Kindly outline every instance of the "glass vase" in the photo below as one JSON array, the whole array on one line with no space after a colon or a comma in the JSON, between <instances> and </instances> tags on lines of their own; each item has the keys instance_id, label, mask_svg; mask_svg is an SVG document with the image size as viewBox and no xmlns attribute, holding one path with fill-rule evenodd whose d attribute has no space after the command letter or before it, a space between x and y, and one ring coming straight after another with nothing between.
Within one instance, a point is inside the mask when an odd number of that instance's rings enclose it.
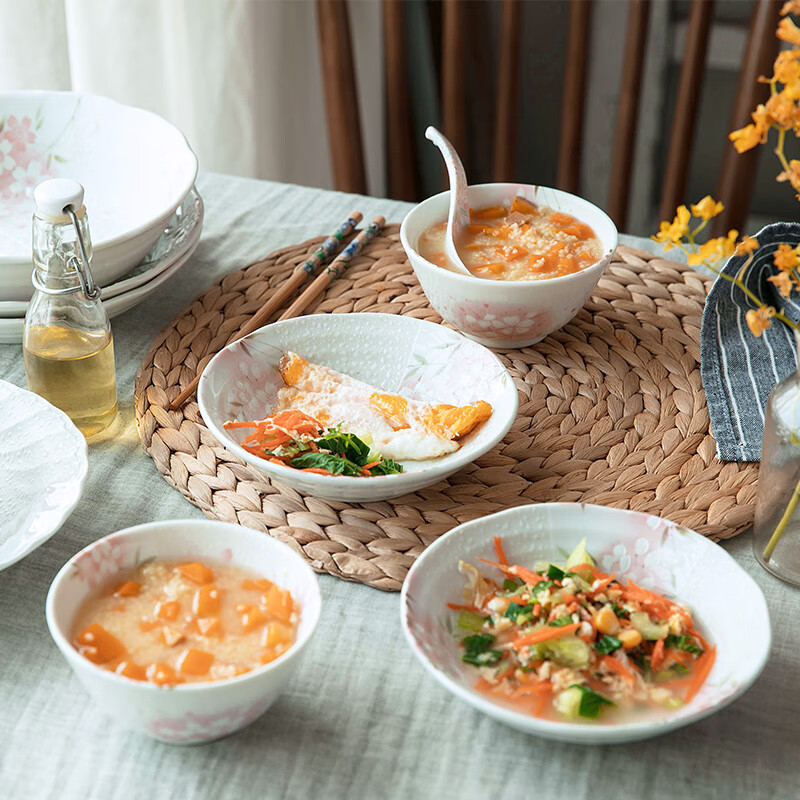
<instances>
[{"instance_id":1,"label":"glass vase","mask_svg":"<svg viewBox=\"0 0 800 800\"><path fill-rule=\"evenodd\" d=\"M800 587L800 374L795 373L784 379L774 387L769 398L765 422L759 478L753 542L755 556L764 568L784 581Z\"/></svg>"}]
</instances>

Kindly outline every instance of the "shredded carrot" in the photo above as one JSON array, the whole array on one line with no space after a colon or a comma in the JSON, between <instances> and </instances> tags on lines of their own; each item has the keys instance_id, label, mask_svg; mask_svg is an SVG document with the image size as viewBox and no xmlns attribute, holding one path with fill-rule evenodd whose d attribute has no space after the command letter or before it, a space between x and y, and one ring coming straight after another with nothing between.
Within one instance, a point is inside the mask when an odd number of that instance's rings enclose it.
<instances>
[{"instance_id":1,"label":"shredded carrot","mask_svg":"<svg viewBox=\"0 0 800 800\"><path fill-rule=\"evenodd\" d=\"M508 566L482 558L477 559L496 567L505 573L520 578L525 582L534 585L545 579L543 576L518 565L514 565Z\"/></svg>"},{"instance_id":2,"label":"shredded carrot","mask_svg":"<svg viewBox=\"0 0 800 800\"><path fill-rule=\"evenodd\" d=\"M594 579L603 579L608 576L606 576L601 573L593 566L587 563L583 563L574 567L571 567L569 571L574 573L588 571L592 575Z\"/></svg>"},{"instance_id":3,"label":"shredded carrot","mask_svg":"<svg viewBox=\"0 0 800 800\"><path fill-rule=\"evenodd\" d=\"M549 681L542 682L526 684L515 689L510 696L514 698L525 695L538 694L542 693L547 694L551 692L553 687Z\"/></svg>"},{"instance_id":4,"label":"shredded carrot","mask_svg":"<svg viewBox=\"0 0 800 800\"><path fill-rule=\"evenodd\" d=\"M223 429L228 430L243 428L252 428L256 427L258 423L255 421L238 422L232 421L228 421L223 424Z\"/></svg>"},{"instance_id":5,"label":"shredded carrot","mask_svg":"<svg viewBox=\"0 0 800 800\"><path fill-rule=\"evenodd\" d=\"M651 667L653 671L658 671L664 662L665 658L665 639L663 637L658 639L653 648L651 656Z\"/></svg>"},{"instance_id":6,"label":"shredded carrot","mask_svg":"<svg viewBox=\"0 0 800 800\"><path fill-rule=\"evenodd\" d=\"M497 556L498 562L504 566L508 566L509 564L503 548L502 543L501 537L497 536L499 537L494 537L494 545Z\"/></svg>"},{"instance_id":7,"label":"shredded carrot","mask_svg":"<svg viewBox=\"0 0 800 800\"><path fill-rule=\"evenodd\" d=\"M449 609L454 610L466 610L471 611L475 613L479 613L479 610L473 605L465 605L450 603L449 602L445 604Z\"/></svg>"},{"instance_id":8,"label":"shredded carrot","mask_svg":"<svg viewBox=\"0 0 800 800\"><path fill-rule=\"evenodd\" d=\"M378 465L381 462L378 460L379 461L374 461L364 465L363 469L367 471Z\"/></svg>"},{"instance_id":9,"label":"shredded carrot","mask_svg":"<svg viewBox=\"0 0 800 800\"><path fill-rule=\"evenodd\" d=\"M541 604L536 602L533 606L533 616L537 617L540 615L541 611Z\"/></svg>"},{"instance_id":10,"label":"shredded carrot","mask_svg":"<svg viewBox=\"0 0 800 800\"><path fill-rule=\"evenodd\" d=\"M602 662L610 669L630 681L635 681L635 677L621 662L609 655L607 655L602 657Z\"/></svg>"},{"instance_id":11,"label":"shredded carrot","mask_svg":"<svg viewBox=\"0 0 800 800\"><path fill-rule=\"evenodd\" d=\"M301 470L299 470L304 472L325 475L331 476L335 473L323 468L305 468Z\"/></svg>"},{"instance_id":12,"label":"shredded carrot","mask_svg":"<svg viewBox=\"0 0 800 800\"><path fill-rule=\"evenodd\" d=\"M680 665L688 667L690 664L693 656L687 652L675 649L669 649L667 652L667 656Z\"/></svg>"},{"instance_id":13,"label":"shredded carrot","mask_svg":"<svg viewBox=\"0 0 800 800\"><path fill-rule=\"evenodd\" d=\"M562 637L573 633L580 627L580 623L572 623L572 624L556 627L548 627L537 630L513 640L512 645L515 648L526 646L556 638Z\"/></svg>"},{"instance_id":14,"label":"shredded carrot","mask_svg":"<svg viewBox=\"0 0 800 800\"><path fill-rule=\"evenodd\" d=\"M593 597L602 592L608 587L611 582L615 580L617 574L613 574L600 580L597 588L592 590L589 594Z\"/></svg>"},{"instance_id":15,"label":"shredded carrot","mask_svg":"<svg viewBox=\"0 0 800 800\"><path fill-rule=\"evenodd\" d=\"M690 684L685 698L687 703L691 701L699 691L709 674L715 661L716 655L716 647L710 647L698 658L691 684Z\"/></svg>"},{"instance_id":16,"label":"shredded carrot","mask_svg":"<svg viewBox=\"0 0 800 800\"><path fill-rule=\"evenodd\" d=\"M572 594L564 594L562 598L563 603L568 604L574 603L577 601L577 597Z\"/></svg>"},{"instance_id":17,"label":"shredded carrot","mask_svg":"<svg viewBox=\"0 0 800 800\"><path fill-rule=\"evenodd\" d=\"M535 708L533 712L535 716L540 717L544 714L547 704L549 697L547 693L542 693L538 698Z\"/></svg>"},{"instance_id":18,"label":"shredded carrot","mask_svg":"<svg viewBox=\"0 0 800 800\"><path fill-rule=\"evenodd\" d=\"M516 667L517 666L513 665L497 676L498 680L502 680L511 675L516 671Z\"/></svg>"}]
</instances>

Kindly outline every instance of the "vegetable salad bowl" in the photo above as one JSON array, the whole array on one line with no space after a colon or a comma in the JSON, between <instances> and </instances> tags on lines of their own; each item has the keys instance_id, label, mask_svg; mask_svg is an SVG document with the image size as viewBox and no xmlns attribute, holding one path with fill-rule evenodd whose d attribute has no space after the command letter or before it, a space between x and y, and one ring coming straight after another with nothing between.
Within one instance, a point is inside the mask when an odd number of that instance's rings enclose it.
<instances>
[{"instance_id":1,"label":"vegetable salad bowl","mask_svg":"<svg viewBox=\"0 0 800 800\"><path fill-rule=\"evenodd\" d=\"M374 313L308 315L271 324L226 347L211 360L204 371L197 392L200 413L211 432L225 447L276 481L320 498L351 502L367 502L398 497L429 486L459 470L494 447L508 433L517 413L517 391L510 375L493 352L440 325L407 317ZM410 399L462 405L482 400L493 406L490 418L462 439L459 450L432 460L402 461L403 473L366 477L313 474L270 462L245 450L240 444L248 431L223 429L228 420L259 420L273 413L278 390L285 386L278 367L282 355L288 351L389 392L398 392Z\"/></svg>"},{"instance_id":2,"label":"vegetable salad bowl","mask_svg":"<svg viewBox=\"0 0 800 800\"><path fill-rule=\"evenodd\" d=\"M516 729L549 739L585 744L613 744L655 737L699 720L733 702L757 679L767 661L771 644L770 622L764 597L758 586L721 547L694 532L666 520L635 512L582 504L554 503L514 508L458 526L428 546L409 572L401 592L401 622L409 645L428 672L452 694L487 715ZM562 561L585 536L587 549L602 572L615 573L620 583L627 580L689 606L696 624L717 652L713 666L699 692L684 706L643 717L582 721L555 721L530 715L499 704L475 689L479 670L461 661L453 615L445 603L463 603L464 576L458 572L458 560L480 567L479 558L496 560L493 537L500 537L509 563L529 567L542 560Z\"/></svg>"}]
</instances>

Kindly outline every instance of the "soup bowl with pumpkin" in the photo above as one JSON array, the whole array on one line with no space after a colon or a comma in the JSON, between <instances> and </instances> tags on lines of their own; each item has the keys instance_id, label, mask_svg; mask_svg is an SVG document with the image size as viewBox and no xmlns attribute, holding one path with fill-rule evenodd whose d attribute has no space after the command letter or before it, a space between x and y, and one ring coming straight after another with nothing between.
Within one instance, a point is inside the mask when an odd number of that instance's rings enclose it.
<instances>
[{"instance_id":1,"label":"soup bowl with pumpkin","mask_svg":"<svg viewBox=\"0 0 800 800\"><path fill-rule=\"evenodd\" d=\"M401 241L428 301L445 321L473 340L490 347L515 348L532 345L567 324L588 300L618 245L618 232L608 215L587 200L557 189L517 183L491 183L469 186L470 222L465 237L457 243L458 253L471 274L464 274L451 265L445 254L445 230L450 199L449 190L428 198L409 212L401 225Z\"/></svg>"}]
</instances>

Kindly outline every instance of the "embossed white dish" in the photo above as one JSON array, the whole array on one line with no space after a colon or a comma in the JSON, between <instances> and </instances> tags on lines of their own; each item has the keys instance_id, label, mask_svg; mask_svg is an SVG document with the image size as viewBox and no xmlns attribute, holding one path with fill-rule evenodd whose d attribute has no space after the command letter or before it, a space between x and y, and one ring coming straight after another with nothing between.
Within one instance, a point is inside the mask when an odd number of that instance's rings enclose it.
<instances>
[{"instance_id":1,"label":"embossed white dish","mask_svg":"<svg viewBox=\"0 0 800 800\"><path fill-rule=\"evenodd\" d=\"M0 290L0 299L25 300L30 294L32 192L37 184L48 177L70 177L83 184L94 250L92 265L95 279L102 286L117 280L139 262L160 236L166 222L190 190L197 174L197 159L180 131L158 115L102 97L68 92L28 91L0 93Z\"/></svg>"},{"instance_id":2,"label":"embossed white dish","mask_svg":"<svg viewBox=\"0 0 800 800\"><path fill-rule=\"evenodd\" d=\"M79 500L88 469L87 445L84 436L65 414L37 395L4 381L0 381L0 520L0 570L14 564L55 534Z\"/></svg>"},{"instance_id":3,"label":"embossed white dish","mask_svg":"<svg viewBox=\"0 0 800 800\"><path fill-rule=\"evenodd\" d=\"M216 355L204 370L197 393L200 412L207 426L223 445L273 479L319 498L351 502L367 502L398 497L422 489L447 477L490 450L506 435L517 414L517 392L510 375L493 352L442 326L409 317L370 313L309 315L271 324L232 344ZM277 366L281 355L290 350L313 362L325 365L386 391L416 399L461 405L483 400L493 405L490 419L464 438L460 449L442 458L403 462L405 473L361 478L312 474L270 463L245 451L238 443L248 431L225 431L222 426L228 420L262 419L271 413L278 391L284 384Z\"/></svg>"},{"instance_id":4,"label":"embossed white dish","mask_svg":"<svg viewBox=\"0 0 800 800\"><path fill-rule=\"evenodd\" d=\"M734 701L751 686L766 665L771 645L770 623L765 599L759 587L720 546L692 531L660 518L635 512L583 504L551 503L518 507L460 525L435 541L417 560L406 577L401 594L401 621L408 643L425 668L452 694L497 720L525 732L550 739L585 744L613 744L655 737L702 719ZM493 536L500 536L509 562L529 566L540 560L562 560L585 536L587 551L595 557L600 569L687 603L704 634L717 648L717 658L704 686L691 702L662 718L628 722L555 722L516 712L495 704L473 688L477 678L475 670L460 661L446 603L461 601L464 579L457 569L459 559L488 570L477 558L495 559Z\"/></svg>"},{"instance_id":5,"label":"embossed white dish","mask_svg":"<svg viewBox=\"0 0 800 800\"><path fill-rule=\"evenodd\" d=\"M198 245L201 233L204 210L203 202L196 190L192 190L180 207L170 219L162 237L145 259L127 278L102 290L102 297L108 317L113 318L131 309L153 294L165 282L184 266ZM21 343L23 335L24 319L27 303L0 302L0 344ZM12 309L15 313L6 317Z\"/></svg>"},{"instance_id":6,"label":"embossed white dish","mask_svg":"<svg viewBox=\"0 0 800 800\"><path fill-rule=\"evenodd\" d=\"M46 603L46 617L51 636L80 681L108 716L119 723L170 744L192 744L220 739L250 724L274 703L295 671L318 622L322 603L318 581L308 564L288 546L262 533L231 523L203 520L167 520L131 527L105 536L78 553L61 569L51 584ZM295 644L277 659L240 676L224 680L181 684L173 687L132 680L99 667L80 655L71 644L71 627L78 609L89 594L121 571L133 569L149 558L222 562L249 569L289 590L298 608L300 617Z\"/></svg>"}]
</instances>

